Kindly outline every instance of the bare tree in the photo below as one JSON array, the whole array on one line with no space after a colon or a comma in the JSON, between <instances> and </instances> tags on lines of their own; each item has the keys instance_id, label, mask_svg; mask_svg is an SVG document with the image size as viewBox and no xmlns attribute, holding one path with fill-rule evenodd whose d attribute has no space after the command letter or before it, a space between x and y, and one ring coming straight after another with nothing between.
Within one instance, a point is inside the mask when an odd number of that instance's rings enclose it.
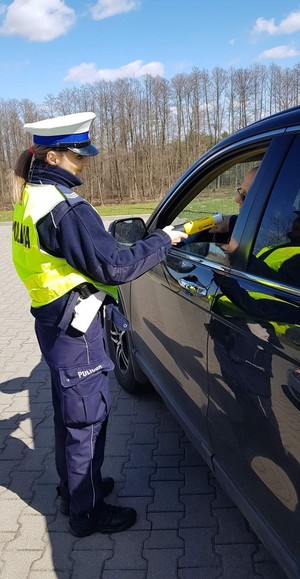
<instances>
[{"instance_id":1,"label":"bare tree","mask_svg":"<svg viewBox=\"0 0 300 579\"><path fill-rule=\"evenodd\" d=\"M247 68L231 68L227 71L217 66L212 70L193 68L190 74L178 74L169 80L148 75L140 79L119 79L113 82L103 80L76 88L65 89L57 95L48 94L42 104L36 104L28 99L0 99L1 124L0 129L0 202L3 207L10 204L7 183L9 173L21 151L31 144L31 136L23 132L23 124L49 117L90 110L97 114L91 130L93 139L101 154L91 159L80 194L95 204L134 202L149 200L157 201L188 166L202 153L225 136L254 121L299 103L300 75L300 63L291 68L285 68L272 64L268 67L257 63Z\"/></svg>"}]
</instances>

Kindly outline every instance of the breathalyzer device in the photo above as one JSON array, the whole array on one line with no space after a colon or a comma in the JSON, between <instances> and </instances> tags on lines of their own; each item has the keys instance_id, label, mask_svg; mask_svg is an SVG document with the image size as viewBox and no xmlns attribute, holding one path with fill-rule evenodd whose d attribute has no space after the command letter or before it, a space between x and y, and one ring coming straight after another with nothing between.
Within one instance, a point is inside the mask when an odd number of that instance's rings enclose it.
<instances>
[{"instance_id":1,"label":"breathalyzer device","mask_svg":"<svg viewBox=\"0 0 300 579\"><path fill-rule=\"evenodd\" d=\"M191 221L189 221L179 225L175 225L174 228L175 230L182 231L190 235L196 233L200 232L204 230L209 229L220 223L224 220L224 215L221 213L217 213L210 215Z\"/></svg>"}]
</instances>

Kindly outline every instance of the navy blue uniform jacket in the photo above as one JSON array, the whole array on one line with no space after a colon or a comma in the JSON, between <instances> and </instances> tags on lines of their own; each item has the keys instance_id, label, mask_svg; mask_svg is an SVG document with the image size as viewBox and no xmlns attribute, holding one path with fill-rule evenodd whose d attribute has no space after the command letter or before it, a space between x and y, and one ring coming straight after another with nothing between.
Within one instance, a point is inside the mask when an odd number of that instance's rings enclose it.
<instances>
[{"instance_id":1,"label":"navy blue uniform jacket","mask_svg":"<svg viewBox=\"0 0 300 579\"><path fill-rule=\"evenodd\" d=\"M117 285L131 281L144 273L163 260L171 246L171 239L163 230L156 230L150 234L143 240L137 242L129 248L119 250L114 237L106 231L102 219L89 203L80 198L79 203L71 204L67 200L60 203L37 224L37 228L41 247L49 253L57 257L64 257L70 265L80 272L99 282L110 285ZM51 184L71 188L82 184L81 180L67 171L34 160L30 183L39 184ZM48 324L56 324L60 319L67 301L68 295L58 299L46 306L31 309L33 316Z\"/></svg>"}]
</instances>

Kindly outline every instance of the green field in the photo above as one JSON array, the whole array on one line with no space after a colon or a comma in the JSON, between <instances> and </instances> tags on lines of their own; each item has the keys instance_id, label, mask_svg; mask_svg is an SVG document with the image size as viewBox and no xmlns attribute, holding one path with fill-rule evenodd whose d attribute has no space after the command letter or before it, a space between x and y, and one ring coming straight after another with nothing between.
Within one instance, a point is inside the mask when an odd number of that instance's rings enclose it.
<instances>
[{"instance_id":1,"label":"green field","mask_svg":"<svg viewBox=\"0 0 300 579\"><path fill-rule=\"evenodd\" d=\"M156 203L148 203L146 204L124 204L105 206L100 206L96 207L99 214L103 217L115 216L122 215L133 215L150 214L157 205ZM12 211L3 210L2 212L0 209L0 222L12 221Z\"/></svg>"},{"instance_id":2,"label":"green field","mask_svg":"<svg viewBox=\"0 0 300 579\"><path fill-rule=\"evenodd\" d=\"M220 198L211 199L205 198L195 203L190 205L190 212L186 215L187 219L192 218L199 214L203 215L217 212L221 212L225 214L231 214L236 212L237 206L233 199ZM100 206L96 207L99 214L103 217L134 215L150 215L157 205L157 203L153 203L137 204L124 204L104 206ZM12 221L12 211L4 210L0 211L0 222L8 222Z\"/></svg>"}]
</instances>

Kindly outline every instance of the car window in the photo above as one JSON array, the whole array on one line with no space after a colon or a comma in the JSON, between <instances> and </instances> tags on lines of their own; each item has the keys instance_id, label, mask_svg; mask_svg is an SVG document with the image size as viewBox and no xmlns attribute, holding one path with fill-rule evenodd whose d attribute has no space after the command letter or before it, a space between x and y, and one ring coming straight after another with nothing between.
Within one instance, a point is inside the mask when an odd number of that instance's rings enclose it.
<instances>
[{"instance_id":1,"label":"car window","mask_svg":"<svg viewBox=\"0 0 300 579\"><path fill-rule=\"evenodd\" d=\"M257 236L254 242L252 253L248 268L250 272L275 281L300 288L300 166L299 162L300 154L300 137L297 136L286 161L278 177L258 230Z\"/></svg>"},{"instance_id":2,"label":"car window","mask_svg":"<svg viewBox=\"0 0 300 579\"><path fill-rule=\"evenodd\" d=\"M214 169L210 175L206 175L205 179L200 180L185 194L188 201L185 206L181 206L181 210L171 224L175 226L195 220L199 221L199 231L191 233L187 239L177 246L180 250L192 255L198 256L220 263L225 263L227 258L226 248L241 207L240 201L242 196L246 193L241 187L248 173L253 169L258 170L262 159L265 153L265 149L241 154L236 159L232 159Z\"/></svg>"}]
</instances>

